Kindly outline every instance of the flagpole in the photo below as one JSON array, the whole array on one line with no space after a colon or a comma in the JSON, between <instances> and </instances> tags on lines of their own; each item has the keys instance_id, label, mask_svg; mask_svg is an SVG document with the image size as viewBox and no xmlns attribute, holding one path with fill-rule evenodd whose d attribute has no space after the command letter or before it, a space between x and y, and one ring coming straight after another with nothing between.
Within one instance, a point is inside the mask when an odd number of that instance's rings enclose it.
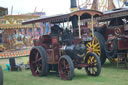
<instances>
[{"instance_id":1,"label":"flagpole","mask_svg":"<svg viewBox=\"0 0 128 85\"><path fill-rule=\"evenodd\" d=\"M34 11L33 16L34 14L35 12L36 14L36 11L37 7L35 7Z\"/></svg>"},{"instance_id":2,"label":"flagpole","mask_svg":"<svg viewBox=\"0 0 128 85\"><path fill-rule=\"evenodd\" d=\"M42 32L44 31L43 28L43 23L41 21L40 24L41 35L45 33ZM43 7L40 14L40 18L41 18L45 17L43 15Z\"/></svg>"},{"instance_id":3,"label":"flagpole","mask_svg":"<svg viewBox=\"0 0 128 85\"><path fill-rule=\"evenodd\" d=\"M13 4L11 10L11 16L13 12Z\"/></svg>"}]
</instances>

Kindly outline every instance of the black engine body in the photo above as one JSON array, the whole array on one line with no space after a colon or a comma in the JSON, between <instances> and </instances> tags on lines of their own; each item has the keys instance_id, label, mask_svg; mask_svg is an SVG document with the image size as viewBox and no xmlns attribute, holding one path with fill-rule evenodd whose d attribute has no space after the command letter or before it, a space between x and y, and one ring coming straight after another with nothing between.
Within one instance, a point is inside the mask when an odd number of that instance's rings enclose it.
<instances>
[{"instance_id":1,"label":"black engine body","mask_svg":"<svg viewBox=\"0 0 128 85\"><path fill-rule=\"evenodd\" d=\"M72 59L75 58L80 57L84 57L82 55L84 54L85 56L86 50L86 46L84 44L80 44L74 45L75 44L71 45L67 45L65 48L65 53L71 57Z\"/></svg>"}]
</instances>

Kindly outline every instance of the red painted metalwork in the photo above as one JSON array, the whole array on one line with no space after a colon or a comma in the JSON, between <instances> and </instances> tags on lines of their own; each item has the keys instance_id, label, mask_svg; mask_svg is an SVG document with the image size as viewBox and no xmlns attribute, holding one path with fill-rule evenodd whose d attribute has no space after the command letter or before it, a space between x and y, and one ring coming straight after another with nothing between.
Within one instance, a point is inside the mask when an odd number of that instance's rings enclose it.
<instances>
[{"instance_id":1,"label":"red painted metalwork","mask_svg":"<svg viewBox=\"0 0 128 85\"><path fill-rule=\"evenodd\" d=\"M128 38L123 39L119 40L118 41L118 49L121 50L128 50Z\"/></svg>"},{"instance_id":2,"label":"red painted metalwork","mask_svg":"<svg viewBox=\"0 0 128 85\"><path fill-rule=\"evenodd\" d=\"M56 37L52 37L52 44L58 44L58 38Z\"/></svg>"},{"instance_id":3,"label":"red painted metalwork","mask_svg":"<svg viewBox=\"0 0 128 85\"><path fill-rule=\"evenodd\" d=\"M63 59L60 61L59 68L60 69L58 69L60 73L60 76L65 80L69 79L67 78L69 77L67 77L71 68L69 66L69 62L68 64L67 60Z\"/></svg>"},{"instance_id":4,"label":"red painted metalwork","mask_svg":"<svg viewBox=\"0 0 128 85\"><path fill-rule=\"evenodd\" d=\"M128 20L128 8L121 8L117 9L114 9L110 11L104 12L100 19L99 20L99 21L104 22L106 23L107 27L104 31L104 33L100 33L105 37L103 38L107 41L105 41L105 46L104 44L105 48L106 55L112 63L114 61L118 62L117 57L118 57L120 62L126 60L121 58L123 58L123 57L127 58L128 46L128 22L127 24ZM120 52L121 54L125 54L124 56L120 56Z\"/></svg>"},{"instance_id":5,"label":"red painted metalwork","mask_svg":"<svg viewBox=\"0 0 128 85\"><path fill-rule=\"evenodd\" d=\"M78 67L88 67L90 65L86 64L78 64L74 66L77 68Z\"/></svg>"}]
</instances>

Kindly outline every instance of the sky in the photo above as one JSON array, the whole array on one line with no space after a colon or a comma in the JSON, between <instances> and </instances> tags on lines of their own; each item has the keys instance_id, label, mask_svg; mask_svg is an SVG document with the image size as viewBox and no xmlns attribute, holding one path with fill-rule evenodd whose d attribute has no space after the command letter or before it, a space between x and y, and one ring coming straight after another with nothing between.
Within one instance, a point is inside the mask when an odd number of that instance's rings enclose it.
<instances>
[{"instance_id":1,"label":"sky","mask_svg":"<svg viewBox=\"0 0 128 85\"><path fill-rule=\"evenodd\" d=\"M70 0L0 0L0 6L7 8L8 8L9 14L11 14L11 9L13 5L13 14L17 14L30 13L34 12L34 11L36 7L36 11L41 12L42 12L42 11L46 13L46 16L54 15L59 14L68 13L70 10ZM84 0L80 0L78 1L85 2L85 0ZM113 0L115 1L117 0Z\"/></svg>"},{"instance_id":2,"label":"sky","mask_svg":"<svg viewBox=\"0 0 128 85\"><path fill-rule=\"evenodd\" d=\"M0 6L7 8L8 8L9 14L11 14L11 9L13 5L13 14L17 14L30 13L34 12L34 11L36 7L36 11L40 12L44 11L42 12L46 12L46 15L51 15L60 14L64 13L69 12L70 6L70 0L0 0Z\"/></svg>"}]
</instances>

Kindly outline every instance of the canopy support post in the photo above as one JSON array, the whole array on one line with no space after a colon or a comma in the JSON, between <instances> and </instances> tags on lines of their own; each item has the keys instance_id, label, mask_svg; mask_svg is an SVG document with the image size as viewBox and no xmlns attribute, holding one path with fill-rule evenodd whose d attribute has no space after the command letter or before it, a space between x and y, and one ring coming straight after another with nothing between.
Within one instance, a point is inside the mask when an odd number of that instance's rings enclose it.
<instances>
[{"instance_id":1,"label":"canopy support post","mask_svg":"<svg viewBox=\"0 0 128 85\"><path fill-rule=\"evenodd\" d=\"M80 16L78 16L78 22L79 34L79 38L81 38L81 34L80 23Z\"/></svg>"},{"instance_id":2,"label":"canopy support post","mask_svg":"<svg viewBox=\"0 0 128 85\"><path fill-rule=\"evenodd\" d=\"M91 18L92 26L92 35L94 38L94 27L93 22L94 24L93 16L92 14Z\"/></svg>"},{"instance_id":3,"label":"canopy support post","mask_svg":"<svg viewBox=\"0 0 128 85\"><path fill-rule=\"evenodd\" d=\"M69 20L67 23L67 29L70 30L69 24Z\"/></svg>"},{"instance_id":4,"label":"canopy support post","mask_svg":"<svg viewBox=\"0 0 128 85\"><path fill-rule=\"evenodd\" d=\"M32 31L32 35L34 35L34 36L33 36L35 40L35 34L34 30L35 28L34 29L35 24L33 22L32 27L33 25Z\"/></svg>"}]
</instances>

